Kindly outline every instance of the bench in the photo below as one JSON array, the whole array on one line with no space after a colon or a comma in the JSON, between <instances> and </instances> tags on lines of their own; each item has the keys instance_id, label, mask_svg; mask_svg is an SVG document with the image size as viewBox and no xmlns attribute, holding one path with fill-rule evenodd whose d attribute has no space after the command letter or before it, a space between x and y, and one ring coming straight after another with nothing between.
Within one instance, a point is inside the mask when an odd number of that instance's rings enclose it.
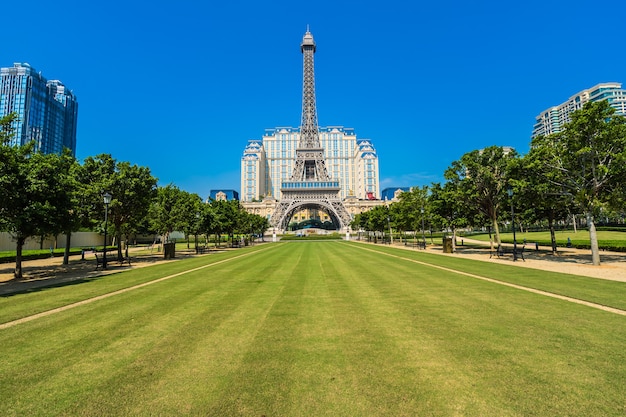
<instances>
[{"instance_id":1,"label":"bench","mask_svg":"<svg viewBox=\"0 0 626 417\"><path fill-rule=\"evenodd\" d=\"M409 242L405 241L405 246L414 247L426 250L426 242L422 240L420 240L416 242Z\"/></svg>"},{"instance_id":2,"label":"bench","mask_svg":"<svg viewBox=\"0 0 626 417\"><path fill-rule=\"evenodd\" d=\"M104 268L104 263L103 265L104 258L99 256L98 257L98 252L94 251L95 256L96 260L96 271L100 267Z\"/></svg>"},{"instance_id":3,"label":"bench","mask_svg":"<svg viewBox=\"0 0 626 417\"><path fill-rule=\"evenodd\" d=\"M198 254L203 254L207 251L207 247L205 246L197 246L197 248L196 249Z\"/></svg>"},{"instance_id":4,"label":"bench","mask_svg":"<svg viewBox=\"0 0 626 417\"><path fill-rule=\"evenodd\" d=\"M124 256L120 258L107 258L107 264L111 263L112 262L118 262L120 266L125 264L126 262L130 267L131 265L131 258L128 256ZM95 251L92 253L94 253L96 260L96 270L101 267L104 269L104 258L103 256L99 256L99 252Z\"/></svg>"},{"instance_id":5,"label":"bench","mask_svg":"<svg viewBox=\"0 0 626 417\"><path fill-rule=\"evenodd\" d=\"M498 258L509 254L513 254L514 258L521 257L521 259L525 262L524 252L525 250L525 245L516 248L512 247L508 247L500 246L496 249L496 255ZM490 254L490 259L492 256L492 254Z\"/></svg>"}]
</instances>

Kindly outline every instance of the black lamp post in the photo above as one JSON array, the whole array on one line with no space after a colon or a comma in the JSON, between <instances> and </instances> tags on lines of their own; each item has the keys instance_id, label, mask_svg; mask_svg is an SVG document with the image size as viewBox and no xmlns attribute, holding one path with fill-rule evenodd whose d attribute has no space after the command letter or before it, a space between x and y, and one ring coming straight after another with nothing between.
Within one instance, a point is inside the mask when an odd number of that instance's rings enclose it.
<instances>
[{"instance_id":1,"label":"black lamp post","mask_svg":"<svg viewBox=\"0 0 626 417\"><path fill-rule=\"evenodd\" d=\"M111 202L112 196L110 193L106 192L103 194L103 198L105 206L105 221L104 236L103 259L103 270L107 270L107 240L108 218L108 207Z\"/></svg>"},{"instance_id":2,"label":"black lamp post","mask_svg":"<svg viewBox=\"0 0 626 417\"><path fill-rule=\"evenodd\" d=\"M424 213L425 211L423 205L421 208L421 214L422 220L421 218L422 224L422 233L424 248L425 250L425 234L424 217Z\"/></svg>"},{"instance_id":3,"label":"black lamp post","mask_svg":"<svg viewBox=\"0 0 626 417\"><path fill-rule=\"evenodd\" d=\"M512 196L513 198L513 191L510 187L507 189L507 193L511 200L511 211L512 221L513 241L514 239L513 246L513 261L517 261L517 251L516 238L515 223L514 210L513 201Z\"/></svg>"}]
</instances>

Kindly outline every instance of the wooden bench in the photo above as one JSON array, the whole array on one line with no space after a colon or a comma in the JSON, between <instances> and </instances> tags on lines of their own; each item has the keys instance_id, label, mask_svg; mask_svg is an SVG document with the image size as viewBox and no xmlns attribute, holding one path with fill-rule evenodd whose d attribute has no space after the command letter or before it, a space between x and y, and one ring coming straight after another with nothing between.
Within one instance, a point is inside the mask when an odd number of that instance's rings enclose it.
<instances>
[{"instance_id":1,"label":"wooden bench","mask_svg":"<svg viewBox=\"0 0 626 417\"><path fill-rule=\"evenodd\" d=\"M505 256L509 254L513 254L515 259L516 258L521 257L521 259L525 262L524 252L525 250L525 245L523 245L523 246L515 248L516 247L509 247L499 246L496 250L496 254L497 258ZM490 257L491 259L491 254Z\"/></svg>"},{"instance_id":2,"label":"wooden bench","mask_svg":"<svg viewBox=\"0 0 626 417\"><path fill-rule=\"evenodd\" d=\"M112 262L118 262L120 266L126 264L127 262L128 266L131 266L131 258L128 256L124 256L120 258L107 258L107 265ZM99 256L99 252L95 251L92 253L94 253L96 260L96 270L101 267L104 269L104 256Z\"/></svg>"},{"instance_id":3,"label":"wooden bench","mask_svg":"<svg viewBox=\"0 0 626 417\"><path fill-rule=\"evenodd\" d=\"M94 251L95 256L96 260L96 270L101 267L104 268L104 263L103 265L104 259L105 258L98 256L98 252Z\"/></svg>"},{"instance_id":4,"label":"wooden bench","mask_svg":"<svg viewBox=\"0 0 626 417\"><path fill-rule=\"evenodd\" d=\"M197 249L197 253L199 254L203 254L207 251L207 247L205 246L198 246Z\"/></svg>"},{"instance_id":5,"label":"wooden bench","mask_svg":"<svg viewBox=\"0 0 626 417\"><path fill-rule=\"evenodd\" d=\"M405 246L414 247L426 250L426 242L422 240L420 240L416 242L409 242L405 241Z\"/></svg>"}]
</instances>

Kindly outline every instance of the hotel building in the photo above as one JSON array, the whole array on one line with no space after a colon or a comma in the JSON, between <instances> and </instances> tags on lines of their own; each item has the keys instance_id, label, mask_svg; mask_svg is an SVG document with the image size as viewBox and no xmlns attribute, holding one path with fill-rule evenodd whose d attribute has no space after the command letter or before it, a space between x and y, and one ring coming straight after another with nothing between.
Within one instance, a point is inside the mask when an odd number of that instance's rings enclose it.
<instances>
[{"instance_id":1,"label":"hotel building","mask_svg":"<svg viewBox=\"0 0 626 417\"><path fill-rule=\"evenodd\" d=\"M320 144L324 151L325 164L329 175L333 180L339 181L341 198L372 199L380 199L378 157L372 142L367 139L358 139L353 129L339 126L319 127L319 136ZM291 127L279 127L265 130L262 140L250 140L244 151L241 163L241 202L258 201L269 195L280 200L281 182L288 181L293 172L296 159L296 149L300 140L300 129Z\"/></svg>"}]
</instances>

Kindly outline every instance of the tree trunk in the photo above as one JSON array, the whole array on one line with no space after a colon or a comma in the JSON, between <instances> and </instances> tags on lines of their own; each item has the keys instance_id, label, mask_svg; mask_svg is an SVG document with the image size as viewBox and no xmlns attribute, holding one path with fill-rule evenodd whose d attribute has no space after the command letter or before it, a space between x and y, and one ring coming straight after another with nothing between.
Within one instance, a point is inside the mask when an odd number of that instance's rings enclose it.
<instances>
[{"instance_id":1,"label":"tree trunk","mask_svg":"<svg viewBox=\"0 0 626 417\"><path fill-rule=\"evenodd\" d=\"M19 280L23 278L22 269L22 254L23 246L25 243L26 237L18 237L16 240L16 261L14 274L14 278Z\"/></svg>"},{"instance_id":2,"label":"tree trunk","mask_svg":"<svg viewBox=\"0 0 626 417\"><path fill-rule=\"evenodd\" d=\"M69 263L69 257L71 241L71 232L67 231L69 232L66 232L66 241L63 260L63 265L68 265Z\"/></svg>"},{"instance_id":3,"label":"tree trunk","mask_svg":"<svg viewBox=\"0 0 626 417\"><path fill-rule=\"evenodd\" d=\"M122 249L121 240L121 233L118 235L116 235L117 251L117 257L118 261L124 260L123 259Z\"/></svg>"},{"instance_id":4,"label":"tree trunk","mask_svg":"<svg viewBox=\"0 0 626 417\"><path fill-rule=\"evenodd\" d=\"M553 255L557 253L557 247L555 234L555 230L554 223L553 219L549 219L549 228L550 232L551 240L552 251Z\"/></svg>"},{"instance_id":5,"label":"tree trunk","mask_svg":"<svg viewBox=\"0 0 626 417\"><path fill-rule=\"evenodd\" d=\"M592 214L589 212L586 213L587 219L587 223L589 231L590 243L591 247L592 261L593 265L600 265L600 259L599 248L596 229Z\"/></svg>"},{"instance_id":6,"label":"tree trunk","mask_svg":"<svg viewBox=\"0 0 626 417\"><path fill-rule=\"evenodd\" d=\"M495 237L497 246L500 247L501 245L501 240L500 236L499 227L497 220L497 219L493 218L492 221L494 229Z\"/></svg>"},{"instance_id":7,"label":"tree trunk","mask_svg":"<svg viewBox=\"0 0 626 417\"><path fill-rule=\"evenodd\" d=\"M454 227L452 227L452 253L456 253L456 228Z\"/></svg>"}]
</instances>

